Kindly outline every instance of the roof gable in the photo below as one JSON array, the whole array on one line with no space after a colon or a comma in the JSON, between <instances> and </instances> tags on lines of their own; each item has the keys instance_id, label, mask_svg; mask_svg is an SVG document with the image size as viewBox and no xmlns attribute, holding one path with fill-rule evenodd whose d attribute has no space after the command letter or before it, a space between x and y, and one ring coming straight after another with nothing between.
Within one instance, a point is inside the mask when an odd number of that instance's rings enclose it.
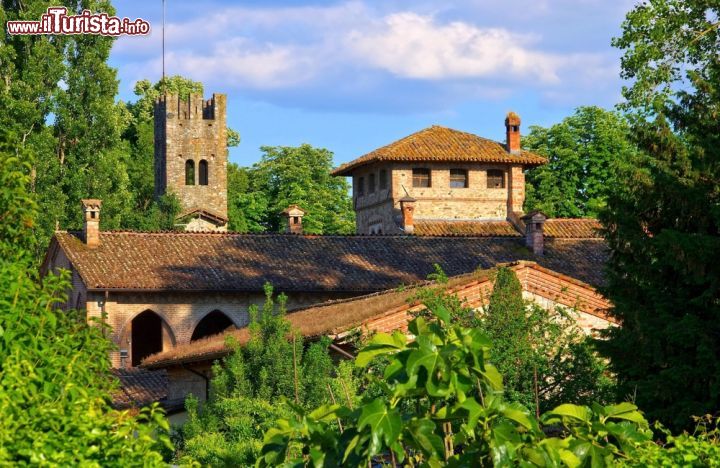
<instances>
[{"instance_id":1,"label":"roof gable","mask_svg":"<svg viewBox=\"0 0 720 468\"><path fill-rule=\"evenodd\" d=\"M543 157L533 153L525 151L515 154L509 153L505 145L473 134L456 130L441 126L434 125L396 141L340 166L331 173L335 176L348 176L356 168L373 162L384 161L467 162L477 162L519 164L526 166L534 166L544 164L548 161Z\"/></svg>"}]
</instances>

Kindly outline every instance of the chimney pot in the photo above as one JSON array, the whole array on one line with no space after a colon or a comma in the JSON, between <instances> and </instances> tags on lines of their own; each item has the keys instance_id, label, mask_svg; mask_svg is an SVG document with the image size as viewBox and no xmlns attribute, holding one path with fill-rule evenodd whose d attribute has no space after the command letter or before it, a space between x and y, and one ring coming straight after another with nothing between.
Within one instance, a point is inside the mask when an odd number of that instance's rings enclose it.
<instances>
[{"instance_id":1,"label":"chimney pot","mask_svg":"<svg viewBox=\"0 0 720 468\"><path fill-rule=\"evenodd\" d=\"M102 201L98 199L81 199L84 216L83 233L84 241L89 248L97 248L100 244L100 213Z\"/></svg>"},{"instance_id":2,"label":"chimney pot","mask_svg":"<svg viewBox=\"0 0 720 468\"><path fill-rule=\"evenodd\" d=\"M281 213L286 219L286 232L294 234L303 234L302 218L307 213L297 205L294 204L289 206Z\"/></svg>"},{"instance_id":3,"label":"chimney pot","mask_svg":"<svg viewBox=\"0 0 720 468\"><path fill-rule=\"evenodd\" d=\"M410 234L414 233L414 212L416 200L417 199L407 196L400 199L400 204L402 215L402 228L405 233Z\"/></svg>"},{"instance_id":4,"label":"chimney pot","mask_svg":"<svg viewBox=\"0 0 720 468\"><path fill-rule=\"evenodd\" d=\"M526 246L531 249L536 256L542 256L544 252L544 224L547 218L545 214L539 211L534 211L520 218L525 222L525 232Z\"/></svg>"},{"instance_id":5,"label":"chimney pot","mask_svg":"<svg viewBox=\"0 0 720 468\"><path fill-rule=\"evenodd\" d=\"M520 143L520 127L521 121L519 115L514 112L509 112L506 117L505 121L506 131L506 143L508 152L512 154L519 154L521 150Z\"/></svg>"}]
</instances>

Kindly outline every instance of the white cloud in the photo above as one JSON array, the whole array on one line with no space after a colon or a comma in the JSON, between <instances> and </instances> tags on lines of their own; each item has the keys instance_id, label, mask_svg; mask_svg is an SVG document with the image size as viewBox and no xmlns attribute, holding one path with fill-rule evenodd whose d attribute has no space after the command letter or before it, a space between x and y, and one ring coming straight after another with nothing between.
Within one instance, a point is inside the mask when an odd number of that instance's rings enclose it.
<instances>
[{"instance_id":1,"label":"white cloud","mask_svg":"<svg viewBox=\"0 0 720 468\"><path fill-rule=\"evenodd\" d=\"M550 32L539 29L520 33L509 28L481 25L467 17L461 20L445 18L442 12L418 12L406 7L396 11L372 8L360 0L327 6L297 7L261 7L229 8L168 25L166 63L169 74L180 74L205 82L208 89L241 90L250 93L267 93L273 90L307 94L309 103L318 97L330 97L332 101L359 101L353 92L382 102L382 94L389 95L410 84L426 89L436 86L438 95L465 93L477 94L480 88L509 90L529 88L538 89L547 94L593 89L597 80L616 78L616 67L607 53L549 50L543 48L544 35ZM119 40L114 51L126 67L121 73L127 82L148 76L127 76L159 69L159 27L148 41L125 37Z\"/></svg>"}]
</instances>

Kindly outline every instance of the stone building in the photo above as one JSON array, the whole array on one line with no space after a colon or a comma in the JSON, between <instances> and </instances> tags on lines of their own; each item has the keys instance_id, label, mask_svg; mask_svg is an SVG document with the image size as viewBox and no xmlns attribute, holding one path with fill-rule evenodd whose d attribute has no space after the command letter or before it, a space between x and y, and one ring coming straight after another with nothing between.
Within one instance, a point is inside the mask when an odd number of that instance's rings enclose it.
<instances>
[{"instance_id":1,"label":"stone building","mask_svg":"<svg viewBox=\"0 0 720 468\"><path fill-rule=\"evenodd\" d=\"M524 169L546 162L543 158L519 149L519 117L510 113L506 119L507 141L502 144L444 127L431 127L337 168L335 176L352 176L359 235L303 235L303 208L293 204L283 213L287 220L287 233L243 234L226 232L227 221L225 95L215 94L208 102L195 95L184 101L174 96L163 96L155 105L156 194L174 193L181 199L183 229L175 232L102 231L102 200L83 200L84 228L79 232L58 231L53 236L41 269L45 275L62 268L71 271L72 284L65 307L87 310L87 318L107 322L116 349L110 359L124 380L137 383L142 372L136 368L151 356L196 348L208 337L247 326L250 307L263 302L266 282L288 297L289 318L297 311L312 309L314 321L334 323L338 309L320 306L328 301L347 301L422 282L440 265L449 276L463 277L508 262L529 262L548 273L526 290L529 298L548 305L597 296L595 287L602 284L602 267L607 258L607 247L597 232L597 221L584 219L546 219L542 212L523 215ZM600 303L593 300L592 310L583 310L589 328L606 323ZM571 298L558 299L572 281ZM365 316L346 317L350 324Z\"/></svg>"},{"instance_id":2,"label":"stone building","mask_svg":"<svg viewBox=\"0 0 720 468\"><path fill-rule=\"evenodd\" d=\"M340 166L334 171L334 175L352 177L353 195L356 217L357 232L361 234L413 234L416 227L429 223L436 225L438 221L449 223L448 230L462 221L508 221L519 227L525 196L524 170L545 163L545 158L520 149L520 118L512 111L505 119L506 140L503 144L468 133L439 126L429 127ZM414 212L412 217L408 217L407 210ZM416 225L407 224L413 218Z\"/></svg>"},{"instance_id":3,"label":"stone building","mask_svg":"<svg viewBox=\"0 0 720 468\"><path fill-rule=\"evenodd\" d=\"M227 151L226 96L222 94L214 94L212 98L206 101L199 95L191 94L186 101L175 95L164 95L155 102L154 113L155 195L159 196L171 193L177 196L181 205L179 223L188 231L198 231L227 230Z\"/></svg>"}]
</instances>

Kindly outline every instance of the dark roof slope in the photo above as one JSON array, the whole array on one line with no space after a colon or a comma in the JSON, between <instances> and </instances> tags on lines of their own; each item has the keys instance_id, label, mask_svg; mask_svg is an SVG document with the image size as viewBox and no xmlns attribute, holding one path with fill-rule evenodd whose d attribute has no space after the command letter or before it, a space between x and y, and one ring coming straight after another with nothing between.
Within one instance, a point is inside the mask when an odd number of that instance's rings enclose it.
<instances>
[{"instance_id":1,"label":"dark roof slope","mask_svg":"<svg viewBox=\"0 0 720 468\"><path fill-rule=\"evenodd\" d=\"M602 283L602 267L606 260L607 248L601 239L547 239L544 257L535 258L523 243L523 239L500 237L343 236L326 236L267 234L257 235L222 233L167 232L161 233L129 232L101 232L99 248L89 249L74 233L56 232L54 239L66 254L89 290L116 289L199 291L260 291L266 282L272 283L279 292L301 291L372 292L421 281L434 271L434 264L439 264L448 275L458 275L508 262L520 260L536 260L542 265L594 285Z\"/></svg>"},{"instance_id":2,"label":"dark roof slope","mask_svg":"<svg viewBox=\"0 0 720 468\"><path fill-rule=\"evenodd\" d=\"M158 371L151 371L139 368L132 368L130 369L113 369L112 372L120 381L120 387L112 396L112 406L117 409L139 408L150 404L154 402L166 399L168 395L168 377L166 371L162 370Z\"/></svg>"},{"instance_id":3,"label":"dark roof slope","mask_svg":"<svg viewBox=\"0 0 720 468\"><path fill-rule=\"evenodd\" d=\"M332 172L332 175L343 176L350 175L353 169L369 163L380 161L415 161L438 162L477 162L521 164L525 166L535 166L545 164L548 159L530 152L522 151L518 154L510 154L504 144L477 136L473 134L456 130L441 126L434 125L396 141L340 166Z\"/></svg>"}]
</instances>

